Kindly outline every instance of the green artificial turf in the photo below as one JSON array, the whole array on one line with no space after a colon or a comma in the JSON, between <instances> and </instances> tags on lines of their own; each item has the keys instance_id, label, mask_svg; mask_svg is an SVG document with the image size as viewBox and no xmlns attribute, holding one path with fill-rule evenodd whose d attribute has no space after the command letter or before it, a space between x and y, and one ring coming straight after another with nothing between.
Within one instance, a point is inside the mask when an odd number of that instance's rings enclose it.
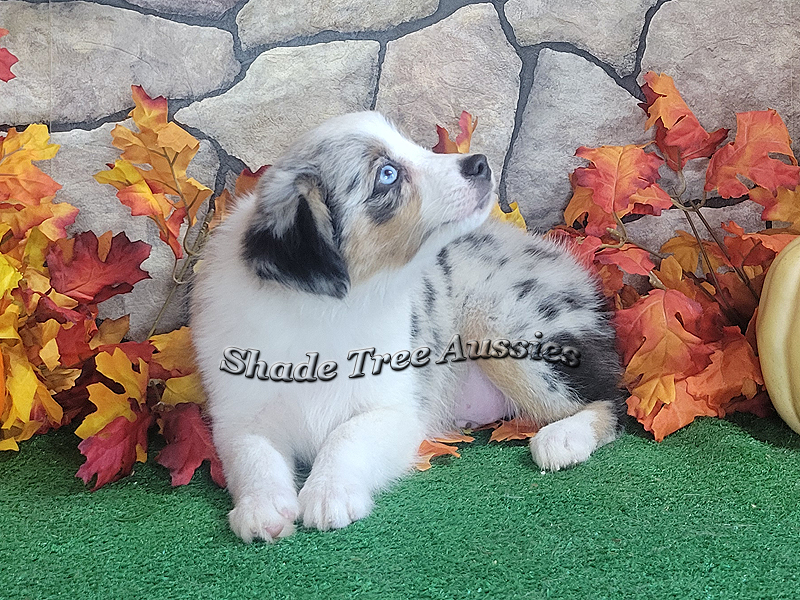
<instances>
[{"instance_id":1,"label":"green artificial turf","mask_svg":"<svg viewBox=\"0 0 800 600\"><path fill-rule=\"evenodd\" d=\"M227 528L228 495L213 485L205 466L186 487L170 488L168 472L157 464L137 465L134 475L91 494L74 475L82 461L73 432L59 431L23 443L20 452L0 454L0 598L138 599L311 598L441 599L460 598L648 598L800 598L800 439L778 420L737 416L731 421L704 418L657 445L635 424L615 443L598 451L586 464L563 472L541 474L533 465L526 445L518 443L488 444L486 436L463 446L461 459L436 459L433 469L409 477L378 497L373 515L343 530L323 533L303 529L274 545L241 543Z\"/></svg>"}]
</instances>

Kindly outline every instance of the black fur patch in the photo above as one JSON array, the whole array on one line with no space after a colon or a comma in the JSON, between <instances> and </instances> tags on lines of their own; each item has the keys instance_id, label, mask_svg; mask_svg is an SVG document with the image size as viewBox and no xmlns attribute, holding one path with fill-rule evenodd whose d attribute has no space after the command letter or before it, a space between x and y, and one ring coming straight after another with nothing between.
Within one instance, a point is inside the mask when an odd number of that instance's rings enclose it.
<instances>
[{"instance_id":1,"label":"black fur patch","mask_svg":"<svg viewBox=\"0 0 800 600\"><path fill-rule=\"evenodd\" d=\"M558 258L562 255L558 251L550 249L547 249L536 246L527 246L523 251L524 254L537 258L546 259L544 258L551 259Z\"/></svg>"},{"instance_id":2,"label":"black fur patch","mask_svg":"<svg viewBox=\"0 0 800 600\"><path fill-rule=\"evenodd\" d=\"M477 251L488 246L492 246L496 244L496 240L492 234L485 234L479 235L473 232L456 239L452 244L463 245L467 245L472 249Z\"/></svg>"},{"instance_id":3,"label":"black fur patch","mask_svg":"<svg viewBox=\"0 0 800 600\"><path fill-rule=\"evenodd\" d=\"M436 299L436 291L431 280L426 277L423 282L424 286L425 314L431 315L433 311L435 305Z\"/></svg>"},{"instance_id":4,"label":"black fur patch","mask_svg":"<svg viewBox=\"0 0 800 600\"><path fill-rule=\"evenodd\" d=\"M419 317L416 312L412 312L411 319L410 328L410 332L412 339L416 340L419 336L420 331L419 326Z\"/></svg>"},{"instance_id":5,"label":"black fur patch","mask_svg":"<svg viewBox=\"0 0 800 600\"><path fill-rule=\"evenodd\" d=\"M277 236L272 229L258 222L252 224L243 239L243 258L260 278L271 280L314 294L322 294L343 299L349 288L350 280L345 262L338 248L327 241L318 229L306 198L299 195L295 221L283 235Z\"/></svg>"},{"instance_id":6,"label":"black fur patch","mask_svg":"<svg viewBox=\"0 0 800 600\"><path fill-rule=\"evenodd\" d=\"M621 378L622 370L620 360L615 347L615 339L608 323L605 321L598 324L597 330L579 335L565 332L547 338L547 342L554 342L562 347L572 347L580 352L579 364L574 368L561 362L549 364L559 375L562 382L571 388L586 403L594 401L611 401L617 409L618 419L623 415L624 396L621 389Z\"/></svg>"},{"instance_id":7,"label":"black fur patch","mask_svg":"<svg viewBox=\"0 0 800 600\"><path fill-rule=\"evenodd\" d=\"M437 263L442 271L446 281L448 297L451 297L453 292L452 275L452 268L449 259L449 253L447 247L444 247L437 256Z\"/></svg>"},{"instance_id":8,"label":"black fur patch","mask_svg":"<svg viewBox=\"0 0 800 600\"><path fill-rule=\"evenodd\" d=\"M539 280L532 278L518 283L513 286L514 288L519 289L517 300L522 300L529 294L539 285Z\"/></svg>"}]
</instances>

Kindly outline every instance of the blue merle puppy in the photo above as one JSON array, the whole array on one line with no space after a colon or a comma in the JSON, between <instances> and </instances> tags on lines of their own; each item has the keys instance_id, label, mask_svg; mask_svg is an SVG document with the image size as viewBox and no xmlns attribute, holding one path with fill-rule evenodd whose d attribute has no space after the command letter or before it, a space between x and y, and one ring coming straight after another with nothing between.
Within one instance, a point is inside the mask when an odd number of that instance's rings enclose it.
<instances>
[{"instance_id":1,"label":"blue merle puppy","mask_svg":"<svg viewBox=\"0 0 800 600\"><path fill-rule=\"evenodd\" d=\"M619 434L623 403L618 384L620 372L613 331L594 277L559 245L487 217L495 200L495 179L484 155L437 155L410 141L377 112L365 112L333 118L300 139L264 174L255 192L239 199L230 217L212 233L192 295L192 330L213 424L213 434L234 504L228 519L234 532L245 540L273 540L292 534L297 520L317 529L340 528L369 514L374 493L413 468L421 441L467 425L476 425L511 416L528 417L543 427L529 442L533 459L542 469L557 470L580 462ZM298 486L295 470L300 465L312 465L308 477Z\"/></svg>"}]
</instances>

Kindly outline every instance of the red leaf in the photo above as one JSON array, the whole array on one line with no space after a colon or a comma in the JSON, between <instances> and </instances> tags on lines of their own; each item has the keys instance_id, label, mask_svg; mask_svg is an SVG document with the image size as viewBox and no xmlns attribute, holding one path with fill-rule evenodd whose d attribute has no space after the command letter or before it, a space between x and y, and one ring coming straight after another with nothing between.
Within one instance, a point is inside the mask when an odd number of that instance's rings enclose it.
<instances>
[{"instance_id":1,"label":"red leaf","mask_svg":"<svg viewBox=\"0 0 800 600\"><path fill-rule=\"evenodd\" d=\"M0 48L0 80L7 82L16 76L10 70L11 66L18 62L17 57L12 54L5 48ZM9 33L7 29L0 28L0 37L7 35Z\"/></svg>"},{"instance_id":2,"label":"red leaf","mask_svg":"<svg viewBox=\"0 0 800 600\"><path fill-rule=\"evenodd\" d=\"M146 461L147 445L147 433L153 417L146 407L141 408L132 406L137 418L132 422L124 416L118 417L103 428L99 433L84 440L78 446L79 450L87 459L75 475L80 478L88 485L96 474L97 478L92 492L107 484L130 474L136 461L142 462Z\"/></svg>"},{"instance_id":3,"label":"red leaf","mask_svg":"<svg viewBox=\"0 0 800 600\"><path fill-rule=\"evenodd\" d=\"M207 459L210 463L212 479L221 487L226 486L221 463L214 448L209 427L203 419L198 405L191 403L180 403L172 410L161 414L162 433L168 445L158 454L157 462L170 470L173 486L188 484L197 468Z\"/></svg>"},{"instance_id":4,"label":"red leaf","mask_svg":"<svg viewBox=\"0 0 800 600\"><path fill-rule=\"evenodd\" d=\"M659 75L654 72L649 72L644 75L645 85L641 86L647 101L639 105L649 114L646 129L656 125L656 144L666 158L668 166L676 171L684 167L689 159L709 157L728 134L728 129L720 129L710 133L705 130L683 100L676 88L671 77L663 74ZM680 165L677 163L680 156Z\"/></svg>"},{"instance_id":5,"label":"red leaf","mask_svg":"<svg viewBox=\"0 0 800 600\"><path fill-rule=\"evenodd\" d=\"M271 165L263 165L254 172L245 167L238 177L235 183L235 196L238 197L250 192L254 189L259 180L270 166Z\"/></svg>"},{"instance_id":6,"label":"red leaf","mask_svg":"<svg viewBox=\"0 0 800 600\"><path fill-rule=\"evenodd\" d=\"M143 241L131 242L123 231L112 238L111 247L105 260L100 260L98 253L98 240L95 234L90 231L78 234L74 239L74 246L70 248L67 240L57 242L50 250L47 260L53 286L57 291L83 303L99 303L117 294L129 292L138 281L149 278L148 274L140 269L140 265L149 255L151 246Z\"/></svg>"}]
</instances>

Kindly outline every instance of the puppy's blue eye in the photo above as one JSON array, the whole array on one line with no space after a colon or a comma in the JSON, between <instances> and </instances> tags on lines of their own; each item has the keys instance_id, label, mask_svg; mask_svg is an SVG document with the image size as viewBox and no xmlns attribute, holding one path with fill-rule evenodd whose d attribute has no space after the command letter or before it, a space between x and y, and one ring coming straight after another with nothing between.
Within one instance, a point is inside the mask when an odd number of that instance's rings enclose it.
<instances>
[{"instance_id":1,"label":"puppy's blue eye","mask_svg":"<svg viewBox=\"0 0 800 600\"><path fill-rule=\"evenodd\" d=\"M379 173L379 182L384 185L390 185L394 183L398 177L398 172L396 168L391 165L387 164L382 167Z\"/></svg>"}]
</instances>

